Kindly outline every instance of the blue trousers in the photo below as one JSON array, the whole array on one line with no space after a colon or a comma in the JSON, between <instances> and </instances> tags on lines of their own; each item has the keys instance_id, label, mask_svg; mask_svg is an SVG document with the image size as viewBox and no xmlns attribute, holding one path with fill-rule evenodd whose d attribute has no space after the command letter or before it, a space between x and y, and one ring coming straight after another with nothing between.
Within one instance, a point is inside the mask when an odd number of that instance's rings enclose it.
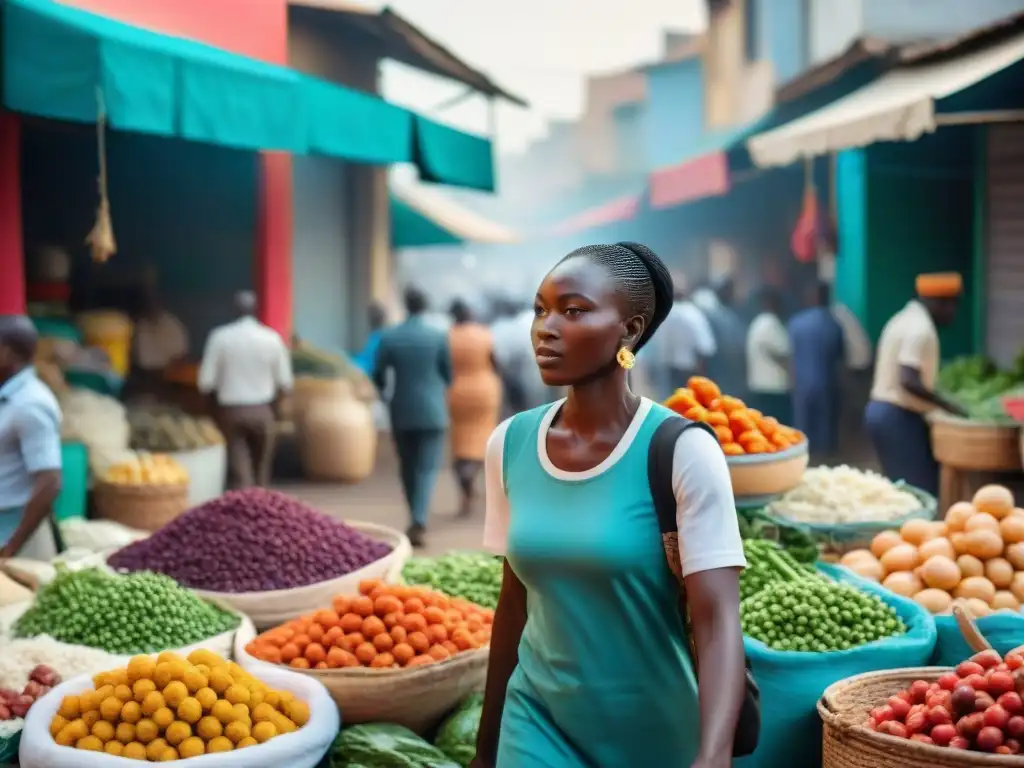
<instances>
[{"instance_id":1,"label":"blue trousers","mask_svg":"<svg viewBox=\"0 0 1024 768\"><path fill-rule=\"evenodd\" d=\"M399 463L400 477L404 495L409 508L412 522L425 527L428 519L430 503L437 477L444 458L445 444L445 430L399 430L392 432Z\"/></svg>"},{"instance_id":2,"label":"blue trousers","mask_svg":"<svg viewBox=\"0 0 1024 768\"><path fill-rule=\"evenodd\" d=\"M865 426L878 455L884 474L892 481L901 481L937 496L939 483L939 466L932 453L929 428L924 417L920 414L886 402L870 401L865 410Z\"/></svg>"},{"instance_id":3,"label":"blue trousers","mask_svg":"<svg viewBox=\"0 0 1024 768\"><path fill-rule=\"evenodd\" d=\"M793 425L808 437L810 452L815 455L829 455L834 453L838 446L839 399L836 388L827 386L793 389Z\"/></svg>"}]
</instances>

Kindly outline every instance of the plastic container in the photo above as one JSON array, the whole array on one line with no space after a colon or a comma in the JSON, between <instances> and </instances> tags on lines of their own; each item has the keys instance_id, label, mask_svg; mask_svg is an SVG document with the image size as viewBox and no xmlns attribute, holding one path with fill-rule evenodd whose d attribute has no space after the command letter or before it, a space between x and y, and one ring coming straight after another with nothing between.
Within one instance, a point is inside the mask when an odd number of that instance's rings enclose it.
<instances>
[{"instance_id":1,"label":"plastic container","mask_svg":"<svg viewBox=\"0 0 1024 768\"><path fill-rule=\"evenodd\" d=\"M78 319L82 334L84 345L104 350L109 358L112 370L122 377L126 376L130 368L133 326L130 320L123 313L104 311L83 313Z\"/></svg>"},{"instance_id":2,"label":"plastic container","mask_svg":"<svg viewBox=\"0 0 1024 768\"><path fill-rule=\"evenodd\" d=\"M89 468L88 470L88 449L85 444L78 442L64 442L62 446L62 486L53 508L57 522L75 518L85 518L87 503Z\"/></svg>"}]
</instances>

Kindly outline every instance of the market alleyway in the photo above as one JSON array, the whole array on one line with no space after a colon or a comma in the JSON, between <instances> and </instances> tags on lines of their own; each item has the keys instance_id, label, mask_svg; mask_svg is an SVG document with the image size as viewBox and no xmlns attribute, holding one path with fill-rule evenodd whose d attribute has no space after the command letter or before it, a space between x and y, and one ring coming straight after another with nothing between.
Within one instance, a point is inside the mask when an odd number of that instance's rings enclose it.
<instances>
[{"instance_id":1,"label":"market alleyway","mask_svg":"<svg viewBox=\"0 0 1024 768\"><path fill-rule=\"evenodd\" d=\"M374 474L362 483L351 485L278 482L275 487L332 516L362 520L391 526L404 531L408 521L398 477L393 447L388 436L382 433L378 449L378 459ZM458 499L456 486L447 464L439 479L431 507L431 520L428 532L426 554L440 554L452 549L480 549L483 529L482 475L480 479L480 501L474 515L468 519L457 519Z\"/></svg>"}]
</instances>

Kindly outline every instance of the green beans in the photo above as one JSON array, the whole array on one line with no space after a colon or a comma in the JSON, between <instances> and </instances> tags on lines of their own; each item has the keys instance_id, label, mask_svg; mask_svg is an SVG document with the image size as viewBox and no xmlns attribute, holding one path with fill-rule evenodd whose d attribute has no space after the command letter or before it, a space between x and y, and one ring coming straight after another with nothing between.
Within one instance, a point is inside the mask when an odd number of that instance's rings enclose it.
<instances>
[{"instance_id":1,"label":"green beans","mask_svg":"<svg viewBox=\"0 0 1024 768\"><path fill-rule=\"evenodd\" d=\"M93 568L75 572L59 569L57 577L38 593L32 607L20 617L12 629L16 637L31 637L45 634L65 643L87 646L122 655L149 653L190 645L236 628L239 622L238 617L206 602L165 575L141 572L120 576Z\"/></svg>"},{"instance_id":2,"label":"green beans","mask_svg":"<svg viewBox=\"0 0 1024 768\"><path fill-rule=\"evenodd\" d=\"M410 584L428 586L451 596L463 598L491 610L496 607L501 586L503 566L503 559L486 553L468 552L454 552L436 558L420 557L410 559L403 568L403 579Z\"/></svg>"}]
</instances>

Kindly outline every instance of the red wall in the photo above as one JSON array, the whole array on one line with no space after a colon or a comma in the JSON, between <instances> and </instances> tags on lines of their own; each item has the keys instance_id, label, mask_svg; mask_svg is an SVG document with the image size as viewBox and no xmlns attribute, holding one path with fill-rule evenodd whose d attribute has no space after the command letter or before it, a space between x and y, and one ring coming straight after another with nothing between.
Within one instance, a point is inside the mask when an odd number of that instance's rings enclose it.
<instances>
[{"instance_id":1,"label":"red wall","mask_svg":"<svg viewBox=\"0 0 1024 768\"><path fill-rule=\"evenodd\" d=\"M287 0L62 0L67 4L129 23L173 35L193 38L236 53L280 64L287 64ZM289 155L276 153L263 155L260 197L259 252L256 256L256 286L261 298L261 319L286 336L290 336L292 318L291 251L292 213L291 164ZM0 313L24 311L24 286L20 215L17 119L4 113L0 115L0 276Z\"/></svg>"}]
</instances>

